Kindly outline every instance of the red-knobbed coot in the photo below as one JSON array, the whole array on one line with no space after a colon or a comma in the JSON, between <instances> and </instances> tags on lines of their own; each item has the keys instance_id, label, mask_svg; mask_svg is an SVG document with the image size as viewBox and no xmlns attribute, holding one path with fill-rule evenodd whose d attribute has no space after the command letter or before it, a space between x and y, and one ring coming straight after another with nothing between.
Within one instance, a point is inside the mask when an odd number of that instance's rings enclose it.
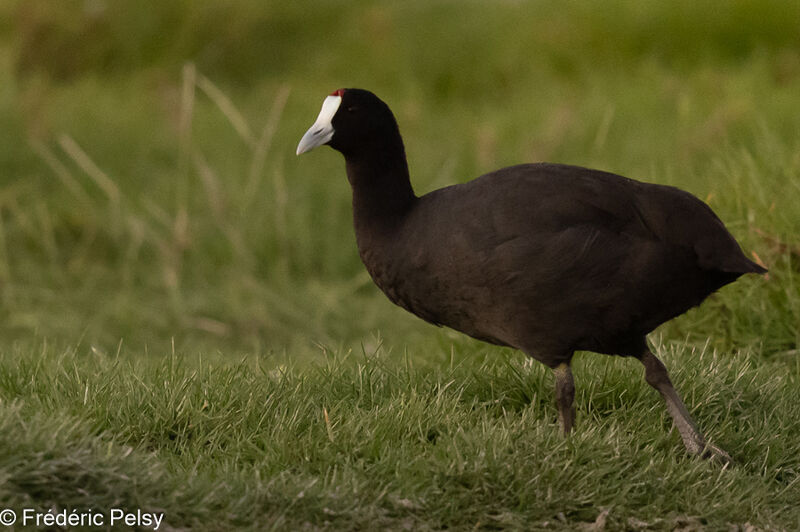
<instances>
[{"instance_id":1,"label":"red-knobbed coot","mask_svg":"<svg viewBox=\"0 0 800 532\"><path fill-rule=\"evenodd\" d=\"M489 343L517 348L553 369L560 422L566 434L574 423L574 384L569 362L576 350L635 357L644 364L646 381L661 393L689 453L731 460L722 449L707 443L673 387L665 367L646 346L646 335L660 324L701 303L708 295L746 273L763 273L767 270L749 260L720 220L707 205L690 194L674 187L643 183L606 172L559 164L525 164L496 170L467 183L450 186L419 197L412 190L401 134L390 108L370 91L340 88L325 99L316 122L300 140L297 155L326 143L343 154L353 195L354 224L360 257L378 287L395 303L430 323L447 326Z\"/></svg>"}]
</instances>

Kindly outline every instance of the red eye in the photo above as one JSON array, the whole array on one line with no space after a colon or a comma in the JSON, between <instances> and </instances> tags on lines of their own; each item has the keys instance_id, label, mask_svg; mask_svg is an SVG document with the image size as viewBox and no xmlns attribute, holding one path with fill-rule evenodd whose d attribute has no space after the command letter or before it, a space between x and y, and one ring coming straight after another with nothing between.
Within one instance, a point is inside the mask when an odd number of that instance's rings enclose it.
<instances>
[{"instance_id":1,"label":"red eye","mask_svg":"<svg viewBox=\"0 0 800 532\"><path fill-rule=\"evenodd\" d=\"M330 94L330 96L337 96L342 97L345 91L344 89L338 89Z\"/></svg>"}]
</instances>

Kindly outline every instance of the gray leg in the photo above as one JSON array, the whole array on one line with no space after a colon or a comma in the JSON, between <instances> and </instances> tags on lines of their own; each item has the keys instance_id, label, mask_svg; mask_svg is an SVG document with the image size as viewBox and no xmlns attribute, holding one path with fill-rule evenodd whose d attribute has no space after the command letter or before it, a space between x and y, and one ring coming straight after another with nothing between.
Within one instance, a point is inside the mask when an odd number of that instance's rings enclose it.
<instances>
[{"instance_id":1,"label":"gray leg","mask_svg":"<svg viewBox=\"0 0 800 532\"><path fill-rule=\"evenodd\" d=\"M575 390L573 377L569 363L563 363L554 369L555 383L555 393L561 426L564 434L568 434L573 428L575 416L575 411L573 406L574 394Z\"/></svg>"},{"instance_id":2,"label":"gray leg","mask_svg":"<svg viewBox=\"0 0 800 532\"><path fill-rule=\"evenodd\" d=\"M695 455L700 455L706 458L714 458L726 463L731 463L732 459L725 451L713 445L708 444L700 431L692 419L686 407L675 390L668 375L666 368L660 360L647 349L640 358L645 368L645 380L661 394L665 401L667 409L672 418L689 453Z\"/></svg>"}]
</instances>

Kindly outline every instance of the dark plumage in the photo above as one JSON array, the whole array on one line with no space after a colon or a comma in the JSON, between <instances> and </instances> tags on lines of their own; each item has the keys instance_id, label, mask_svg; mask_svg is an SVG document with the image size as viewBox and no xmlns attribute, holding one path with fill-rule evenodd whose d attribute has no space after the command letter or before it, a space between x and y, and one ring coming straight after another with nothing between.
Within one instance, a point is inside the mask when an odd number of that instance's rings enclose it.
<instances>
[{"instance_id":1,"label":"dark plumage","mask_svg":"<svg viewBox=\"0 0 800 532\"><path fill-rule=\"evenodd\" d=\"M645 336L660 324L701 303L710 294L744 274L767 271L746 258L735 240L708 206L690 194L673 187L642 183L609 173L561 164L526 164L501 169L464 184L453 185L416 198L411 187L403 144L395 119L386 104L368 91L344 88L327 97L319 119L299 143L298 154L324 143L343 153L353 194L353 213L359 253L374 282L395 303L431 323L444 325L491 343L515 347L554 369L560 417L565 433L572 429L574 388L569 364L575 350L636 357L645 364L647 381L661 392L689 451L730 459L722 450L706 443L672 387L663 365L647 348Z\"/></svg>"}]
</instances>

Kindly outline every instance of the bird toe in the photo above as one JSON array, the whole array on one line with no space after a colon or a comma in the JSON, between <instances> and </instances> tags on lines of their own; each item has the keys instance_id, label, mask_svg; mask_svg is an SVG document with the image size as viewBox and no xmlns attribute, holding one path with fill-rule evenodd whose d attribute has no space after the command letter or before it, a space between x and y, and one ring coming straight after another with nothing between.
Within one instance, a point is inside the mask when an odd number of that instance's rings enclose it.
<instances>
[{"instance_id":1,"label":"bird toe","mask_svg":"<svg viewBox=\"0 0 800 532\"><path fill-rule=\"evenodd\" d=\"M714 444L708 443L702 455L703 458L720 464L724 467L732 466L734 462L731 456L724 450Z\"/></svg>"}]
</instances>

